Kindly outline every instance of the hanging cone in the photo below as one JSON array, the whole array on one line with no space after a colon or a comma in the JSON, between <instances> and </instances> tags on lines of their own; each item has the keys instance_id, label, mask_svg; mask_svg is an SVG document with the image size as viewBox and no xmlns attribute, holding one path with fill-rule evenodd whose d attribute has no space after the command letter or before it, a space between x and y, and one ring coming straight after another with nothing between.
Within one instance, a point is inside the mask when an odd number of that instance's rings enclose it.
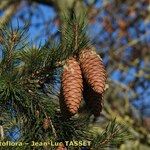
<instances>
[{"instance_id":1,"label":"hanging cone","mask_svg":"<svg viewBox=\"0 0 150 150\"><path fill-rule=\"evenodd\" d=\"M72 115L75 115L73 114L77 113L81 100L82 96L82 90L83 86L82 83L82 79L81 70L79 64L76 60L75 58L71 57L66 61L66 65L64 66L64 70L62 76L62 91L64 98L65 103L67 108Z\"/></svg>"},{"instance_id":2,"label":"hanging cone","mask_svg":"<svg viewBox=\"0 0 150 150\"><path fill-rule=\"evenodd\" d=\"M50 126L50 121L51 121L49 117L48 117L44 119L43 123L43 127L46 131Z\"/></svg>"},{"instance_id":3,"label":"hanging cone","mask_svg":"<svg viewBox=\"0 0 150 150\"><path fill-rule=\"evenodd\" d=\"M84 84L83 97L87 106L88 110L90 110L92 114L96 117L99 117L101 113L103 105L103 94L98 93L93 90L85 81Z\"/></svg>"},{"instance_id":4,"label":"hanging cone","mask_svg":"<svg viewBox=\"0 0 150 150\"><path fill-rule=\"evenodd\" d=\"M84 49L79 56L80 65L82 70L83 75L88 84L90 85L95 92L102 94L104 91L105 89L106 77L107 79L106 75L106 71L103 64L102 60L96 53L96 52L89 48L90 49Z\"/></svg>"},{"instance_id":5,"label":"hanging cone","mask_svg":"<svg viewBox=\"0 0 150 150\"><path fill-rule=\"evenodd\" d=\"M60 93L59 98L60 108L62 116L67 119L68 117L69 119L72 115L67 107L66 103L64 99L62 88L60 88Z\"/></svg>"}]
</instances>

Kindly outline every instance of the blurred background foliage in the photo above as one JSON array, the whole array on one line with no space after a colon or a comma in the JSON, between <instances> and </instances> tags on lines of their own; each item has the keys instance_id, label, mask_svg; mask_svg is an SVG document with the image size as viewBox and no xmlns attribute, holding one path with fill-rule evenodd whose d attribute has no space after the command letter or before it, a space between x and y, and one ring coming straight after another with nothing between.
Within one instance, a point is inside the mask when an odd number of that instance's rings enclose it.
<instances>
[{"instance_id":1,"label":"blurred background foliage","mask_svg":"<svg viewBox=\"0 0 150 150\"><path fill-rule=\"evenodd\" d=\"M104 108L101 117L97 119L95 123L91 123L90 129L96 132L101 131L109 121L115 118L118 123L126 126L133 135L133 140L128 141L128 140L125 141L117 148L121 150L148 150L150 147L150 74L150 0L0 0L0 28L12 21L13 28L18 28L16 27L24 28L24 24L28 23L29 33L28 37L33 45L37 46L45 44L45 41L51 42L52 40L59 41L60 39L60 34L59 30L62 25L62 15L67 8L71 11L74 9L79 15L87 10L87 20L88 24L87 33L98 52L102 57L108 73L108 88L104 97ZM0 119L3 119L2 111L4 108L0 105ZM12 129L17 133L17 128ZM15 125L16 120L12 119ZM0 50L0 59L2 54ZM0 41L2 40L0 36Z\"/></svg>"}]
</instances>

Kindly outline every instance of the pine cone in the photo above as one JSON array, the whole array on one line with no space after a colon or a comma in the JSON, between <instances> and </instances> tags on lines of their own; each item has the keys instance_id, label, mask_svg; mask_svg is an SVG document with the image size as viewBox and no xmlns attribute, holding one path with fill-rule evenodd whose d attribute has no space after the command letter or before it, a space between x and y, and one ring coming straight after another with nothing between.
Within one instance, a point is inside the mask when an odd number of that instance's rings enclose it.
<instances>
[{"instance_id":1,"label":"pine cone","mask_svg":"<svg viewBox=\"0 0 150 150\"><path fill-rule=\"evenodd\" d=\"M104 92L106 80L107 76L106 78L106 71L103 64L102 60L96 53L96 52L90 49L84 49L79 56L80 65L82 70L83 75L88 84L90 85L95 92L102 94Z\"/></svg>"},{"instance_id":2,"label":"pine cone","mask_svg":"<svg viewBox=\"0 0 150 150\"><path fill-rule=\"evenodd\" d=\"M44 119L43 123L43 127L46 131L50 126L50 121L51 121L49 117L48 117Z\"/></svg>"},{"instance_id":3,"label":"pine cone","mask_svg":"<svg viewBox=\"0 0 150 150\"><path fill-rule=\"evenodd\" d=\"M103 94L98 93L93 90L86 82L84 82L84 86L83 97L88 108L95 117L99 117L101 113L103 105Z\"/></svg>"},{"instance_id":4,"label":"pine cone","mask_svg":"<svg viewBox=\"0 0 150 150\"><path fill-rule=\"evenodd\" d=\"M82 95L82 91L83 87L82 80L81 70L79 64L76 60L75 58L71 57L66 61L66 65L64 66L64 70L62 76L62 91L64 98L65 103L69 112L73 115L77 112L81 101Z\"/></svg>"},{"instance_id":5,"label":"pine cone","mask_svg":"<svg viewBox=\"0 0 150 150\"><path fill-rule=\"evenodd\" d=\"M59 98L60 108L62 116L66 119L71 117L72 115L67 107L66 103L64 99L62 88L60 88L60 93Z\"/></svg>"},{"instance_id":6,"label":"pine cone","mask_svg":"<svg viewBox=\"0 0 150 150\"><path fill-rule=\"evenodd\" d=\"M63 145L65 144L60 144L57 148L56 150L67 150L67 148Z\"/></svg>"}]
</instances>

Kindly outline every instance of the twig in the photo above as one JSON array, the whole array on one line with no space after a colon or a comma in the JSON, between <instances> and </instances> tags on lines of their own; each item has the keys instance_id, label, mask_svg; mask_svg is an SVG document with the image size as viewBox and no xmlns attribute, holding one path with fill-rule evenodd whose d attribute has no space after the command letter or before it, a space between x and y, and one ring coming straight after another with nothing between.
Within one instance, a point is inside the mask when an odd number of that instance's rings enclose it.
<instances>
[{"instance_id":1,"label":"twig","mask_svg":"<svg viewBox=\"0 0 150 150\"><path fill-rule=\"evenodd\" d=\"M0 26L2 26L6 24L15 13L18 7L18 2L16 6L16 4L11 5L4 11L4 15L1 17L0 18Z\"/></svg>"},{"instance_id":2,"label":"twig","mask_svg":"<svg viewBox=\"0 0 150 150\"><path fill-rule=\"evenodd\" d=\"M2 125L0 125L0 134L2 141L4 138L4 130Z\"/></svg>"},{"instance_id":3,"label":"twig","mask_svg":"<svg viewBox=\"0 0 150 150\"><path fill-rule=\"evenodd\" d=\"M78 24L76 22L74 26L73 25L74 29L74 31L75 37L74 35L75 41L75 45L74 49L77 50L78 46Z\"/></svg>"},{"instance_id":4,"label":"twig","mask_svg":"<svg viewBox=\"0 0 150 150\"><path fill-rule=\"evenodd\" d=\"M119 55L121 51L129 47L130 46L132 46L136 44L142 40L144 39L142 38L144 38L150 34L150 31L147 32L139 37L140 38L135 39L131 41L127 44L123 46L118 49L117 50L115 53L115 55Z\"/></svg>"},{"instance_id":5,"label":"twig","mask_svg":"<svg viewBox=\"0 0 150 150\"><path fill-rule=\"evenodd\" d=\"M51 117L50 119L50 123L52 130L52 131L54 135L55 139L57 139L57 136L56 131L52 122Z\"/></svg>"},{"instance_id":6,"label":"twig","mask_svg":"<svg viewBox=\"0 0 150 150\"><path fill-rule=\"evenodd\" d=\"M109 82L116 84L122 88L123 89L127 91L131 92L131 93L133 97L137 97L138 95L138 94L134 92L131 88L123 83L120 82L116 80L108 79Z\"/></svg>"},{"instance_id":7,"label":"twig","mask_svg":"<svg viewBox=\"0 0 150 150\"><path fill-rule=\"evenodd\" d=\"M109 136L102 142L99 144L103 145L107 143L114 138L114 137L117 133L118 131L119 133L119 129L117 130Z\"/></svg>"}]
</instances>

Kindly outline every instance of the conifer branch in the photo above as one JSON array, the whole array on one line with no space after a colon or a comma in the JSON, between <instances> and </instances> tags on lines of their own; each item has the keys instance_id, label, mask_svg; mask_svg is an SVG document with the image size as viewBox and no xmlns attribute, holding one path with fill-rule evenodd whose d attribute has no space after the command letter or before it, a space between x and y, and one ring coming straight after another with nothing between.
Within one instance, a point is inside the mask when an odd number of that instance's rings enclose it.
<instances>
[{"instance_id":1,"label":"conifer branch","mask_svg":"<svg viewBox=\"0 0 150 150\"><path fill-rule=\"evenodd\" d=\"M104 149L108 147L112 148L117 146L119 144L123 142L124 140L132 138L131 137L131 136L128 131L126 127L122 125L118 125L114 119L110 124L108 124L106 128L102 133L97 135L93 140L92 144L92 148L94 148L96 150L100 149L98 148Z\"/></svg>"},{"instance_id":2,"label":"conifer branch","mask_svg":"<svg viewBox=\"0 0 150 150\"><path fill-rule=\"evenodd\" d=\"M3 16L1 17L0 18L0 27L2 27L8 23L17 10L19 6L19 4L17 3L10 5L9 6L4 12Z\"/></svg>"},{"instance_id":3,"label":"conifer branch","mask_svg":"<svg viewBox=\"0 0 150 150\"><path fill-rule=\"evenodd\" d=\"M92 133L88 131L89 127L90 117L88 116L79 116L77 115L69 119L64 120L61 114L58 105L53 104L53 100L55 100L43 92L39 85L39 81L45 80L41 83L45 85L46 79L53 78L53 83L47 83L48 85L52 84L55 86L55 82L54 73L58 72L58 68L62 68L65 60L71 56L78 55L83 48L89 46L90 42L86 34L86 24L83 17L79 18L76 16L70 17L66 16L68 17L64 17L64 29L62 29L62 34L63 38L61 42L55 47L30 47L26 44L24 44L25 36L25 31L16 30L19 35L14 34L12 29L10 33L8 29L3 29L1 47L3 54L2 60L0 63L1 68L0 69L0 97L3 101L0 101L1 105L5 105L7 104L12 105L12 110L15 110L15 114L17 119L17 124L20 131L18 131L22 133L21 140L28 142L33 140L42 141L49 139L55 139L56 141L75 140L83 139L92 140L92 145L91 147L96 149L111 146L109 147L113 147L122 142L126 137L126 130L122 129L117 125L115 121L108 125L106 129L102 134L98 134L94 139ZM49 127L45 129L43 128L42 124L45 117L50 121L50 129ZM33 131L29 133L29 129ZM10 71L8 66L12 69ZM22 123L18 124L20 120ZM13 124L10 128L15 126ZM55 94L51 92L51 94Z\"/></svg>"}]
</instances>

